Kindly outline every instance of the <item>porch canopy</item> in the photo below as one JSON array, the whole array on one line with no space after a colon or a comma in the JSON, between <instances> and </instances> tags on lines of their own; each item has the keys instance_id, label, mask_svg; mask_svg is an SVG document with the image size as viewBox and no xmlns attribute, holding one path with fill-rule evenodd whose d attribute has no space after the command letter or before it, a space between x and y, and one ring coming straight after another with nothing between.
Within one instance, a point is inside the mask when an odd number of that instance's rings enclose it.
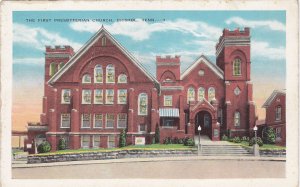
<instances>
[{"instance_id":1,"label":"porch canopy","mask_svg":"<svg viewBox=\"0 0 300 187\"><path fill-rule=\"evenodd\" d=\"M179 117L179 109L177 108L160 108L159 111L159 116L162 117Z\"/></svg>"}]
</instances>

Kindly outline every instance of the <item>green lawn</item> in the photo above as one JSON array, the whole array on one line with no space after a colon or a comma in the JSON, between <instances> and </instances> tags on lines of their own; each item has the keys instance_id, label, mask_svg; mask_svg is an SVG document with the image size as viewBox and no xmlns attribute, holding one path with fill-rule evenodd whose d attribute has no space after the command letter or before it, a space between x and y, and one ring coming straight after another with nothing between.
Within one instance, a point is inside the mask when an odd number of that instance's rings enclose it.
<instances>
[{"instance_id":1,"label":"green lawn","mask_svg":"<svg viewBox=\"0 0 300 187\"><path fill-rule=\"evenodd\" d=\"M148 144L150 145L138 146L132 145L121 148L108 148L90 149L85 149L69 150L71 149L65 150L59 150L55 152L46 153L36 154L38 157L38 155L42 156L45 155L64 154L82 153L91 152L107 152L125 150L189 150L193 148L189 146L185 146L181 144Z\"/></svg>"},{"instance_id":2,"label":"green lawn","mask_svg":"<svg viewBox=\"0 0 300 187\"><path fill-rule=\"evenodd\" d=\"M280 146L272 144L262 144L264 145L258 148L261 150L285 150L286 148L287 147L281 146ZM249 148L253 146L249 146L249 142L243 141L240 143L235 143L231 142L231 143L236 144L240 144L240 145L245 147L249 147Z\"/></svg>"}]
</instances>

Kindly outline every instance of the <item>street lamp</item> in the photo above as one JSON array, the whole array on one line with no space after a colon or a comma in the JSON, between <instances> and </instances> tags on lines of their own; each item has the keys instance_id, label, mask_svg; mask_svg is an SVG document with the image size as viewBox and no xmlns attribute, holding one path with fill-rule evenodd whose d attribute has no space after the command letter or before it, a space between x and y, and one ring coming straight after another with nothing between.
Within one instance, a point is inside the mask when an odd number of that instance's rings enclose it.
<instances>
[{"instance_id":1,"label":"street lamp","mask_svg":"<svg viewBox=\"0 0 300 187\"><path fill-rule=\"evenodd\" d=\"M198 156L200 153L200 136L201 126L199 124L198 129L199 136L198 147Z\"/></svg>"},{"instance_id":2,"label":"street lamp","mask_svg":"<svg viewBox=\"0 0 300 187\"><path fill-rule=\"evenodd\" d=\"M258 129L256 125L255 126L253 129L255 133L255 143L253 147L254 151L253 149L254 155L255 156L259 156L260 155L259 150L259 146L257 144L257 131Z\"/></svg>"},{"instance_id":3,"label":"street lamp","mask_svg":"<svg viewBox=\"0 0 300 187\"><path fill-rule=\"evenodd\" d=\"M256 125L255 126L253 129L255 133L255 144L257 144L257 131L258 129Z\"/></svg>"}]
</instances>

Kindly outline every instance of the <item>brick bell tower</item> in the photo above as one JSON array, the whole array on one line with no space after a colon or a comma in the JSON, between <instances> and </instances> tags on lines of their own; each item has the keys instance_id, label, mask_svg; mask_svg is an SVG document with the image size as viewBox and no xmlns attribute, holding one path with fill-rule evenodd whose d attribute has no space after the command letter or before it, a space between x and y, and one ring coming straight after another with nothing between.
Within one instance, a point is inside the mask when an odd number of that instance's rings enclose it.
<instances>
[{"instance_id":1,"label":"brick bell tower","mask_svg":"<svg viewBox=\"0 0 300 187\"><path fill-rule=\"evenodd\" d=\"M49 96L50 94L53 90L53 88L49 87L47 83L51 77L65 65L74 54L74 51L72 47L64 45L65 46L57 46L53 47L49 46L46 46L45 57L45 64L44 83L44 87L43 108L43 112L40 117L41 124L47 124L49 123L48 118L48 114L49 110L48 109L53 107L54 106L49 106L52 104L46 96Z\"/></svg>"},{"instance_id":2,"label":"brick bell tower","mask_svg":"<svg viewBox=\"0 0 300 187\"><path fill-rule=\"evenodd\" d=\"M219 41L216 46L216 58L217 66L221 68L224 73L225 95L224 111L225 119L225 125L223 132L232 137L237 136L248 136L255 124L255 105L252 97L253 87L250 76L251 69L250 52L250 29L246 27L244 30L236 29L232 31L225 29L223 31L223 35L219 39Z\"/></svg>"}]
</instances>

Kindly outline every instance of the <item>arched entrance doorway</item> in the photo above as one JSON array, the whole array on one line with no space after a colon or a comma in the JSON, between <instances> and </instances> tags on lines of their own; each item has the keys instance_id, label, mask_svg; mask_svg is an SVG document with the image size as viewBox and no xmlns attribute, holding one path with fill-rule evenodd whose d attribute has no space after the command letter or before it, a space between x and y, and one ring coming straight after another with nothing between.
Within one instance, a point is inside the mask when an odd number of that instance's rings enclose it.
<instances>
[{"instance_id":1,"label":"arched entrance doorway","mask_svg":"<svg viewBox=\"0 0 300 187\"><path fill-rule=\"evenodd\" d=\"M210 113L206 111L201 111L197 113L195 117L195 135L199 134L198 133L198 127L200 124L201 128L201 135L206 135L210 137L211 139L212 129L212 117Z\"/></svg>"}]
</instances>

